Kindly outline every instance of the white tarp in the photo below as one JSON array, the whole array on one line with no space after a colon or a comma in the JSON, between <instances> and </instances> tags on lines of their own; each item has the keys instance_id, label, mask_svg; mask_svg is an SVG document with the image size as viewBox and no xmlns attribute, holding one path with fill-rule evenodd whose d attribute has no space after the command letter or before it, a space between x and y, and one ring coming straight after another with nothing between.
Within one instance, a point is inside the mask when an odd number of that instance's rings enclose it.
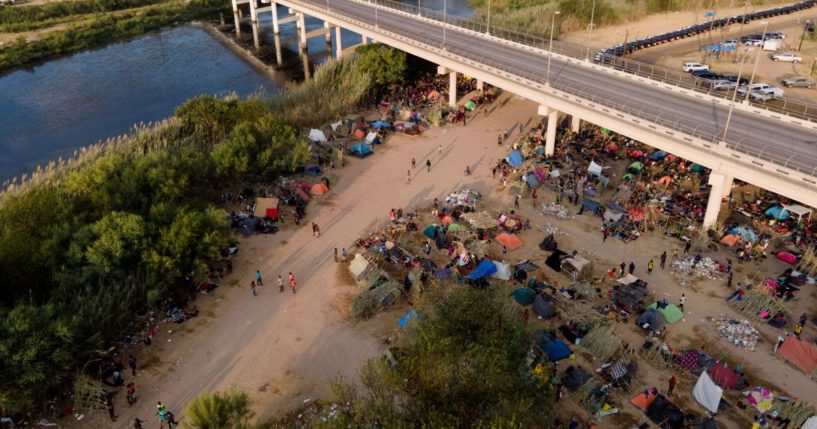
<instances>
[{"instance_id":1,"label":"white tarp","mask_svg":"<svg viewBox=\"0 0 817 429\"><path fill-rule=\"evenodd\" d=\"M593 175L597 176L601 174L602 172L602 166L592 161L591 162L588 168L588 172Z\"/></svg>"},{"instance_id":2,"label":"white tarp","mask_svg":"<svg viewBox=\"0 0 817 429\"><path fill-rule=\"evenodd\" d=\"M550 177L556 178L561 176L560 170L556 169L554 169L549 173Z\"/></svg>"},{"instance_id":3,"label":"white tarp","mask_svg":"<svg viewBox=\"0 0 817 429\"><path fill-rule=\"evenodd\" d=\"M813 416L806 420L801 428L802 429L817 429L817 416Z\"/></svg>"},{"instance_id":4,"label":"white tarp","mask_svg":"<svg viewBox=\"0 0 817 429\"><path fill-rule=\"evenodd\" d=\"M619 284L626 285L633 283L639 280L639 278L633 275L628 273L623 277L618 279L617 281Z\"/></svg>"},{"instance_id":5,"label":"white tarp","mask_svg":"<svg viewBox=\"0 0 817 429\"><path fill-rule=\"evenodd\" d=\"M693 390L693 396L703 407L713 413L717 413L719 404L723 393L723 389L714 383L705 371L704 371L699 378Z\"/></svg>"},{"instance_id":6,"label":"white tarp","mask_svg":"<svg viewBox=\"0 0 817 429\"><path fill-rule=\"evenodd\" d=\"M496 261L492 261L496 268L498 270L490 276L503 280L509 280L511 277L510 264Z\"/></svg>"},{"instance_id":7,"label":"white tarp","mask_svg":"<svg viewBox=\"0 0 817 429\"><path fill-rule=\"evenodd\" d=\"M344 123L341 121L336 122L331 124L330 125L333 131L337 131L338 127L339 127Z\"/></svg>"},{"instance_id":8,"label":"white tarp","mask_svg":"<svg viewBox=\"0 0 817 429\"><path fill-rule=\"evenodd\" d=\"M326 142L327 138L323 131L319 129L311 129L308 136L309 140L316 142Z\"/></svg>"},{"instance_id":9,"label":"white tarp","mask_svg":"<svg viewBox=\"0 0 817 429\"><path fill-rule=\"evenodd\" d=\"M369 132L366 137L366 142L370 144L377 138L377 133L373 132Z\"/></svg>"},{"instance_id":10,"label":"white tarp","mask_svg":"<svg viewBox=\"0 0 817 429\"><path fill-rule=\"evenodd\" d=\"M349 269L352 274L358 281L364 279L371 269L371 266L368 260L361 254L356 254L354 258L349 265Z\"/></svg>"}]
</instances>

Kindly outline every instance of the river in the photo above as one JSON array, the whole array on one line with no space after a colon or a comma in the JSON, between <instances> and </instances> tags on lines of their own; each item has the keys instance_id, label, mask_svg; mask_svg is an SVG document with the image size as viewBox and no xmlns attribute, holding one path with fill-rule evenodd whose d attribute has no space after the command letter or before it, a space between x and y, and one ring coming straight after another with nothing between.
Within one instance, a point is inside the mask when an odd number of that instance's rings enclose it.
<instances>
[{"instance_id":1,"label":"river","mask_svg":"<svg viewBox=\"0 0 817 429\"><path fill-rule=\"evenodd\" d=\"M129 132L135 124L160 120L171 115L177 106L192 97L203 94L227 94L233 92L243 96L258 92L273 93L281 89L290 78L303 75L302 60L298 57L294 23L282 26L281 42L285 51L284 62L272 76L255 69L201 27L190 25L167 29L5 73L0 73L0 181L19 176L60 157L69 157L77 148ZM325 44L321 37L309 40L309 63L314 66L328 58ZM447 7L451 15L467 16L472 13L465 0L448 0ZM361 41L358 35L344 30L342 37L344 46L350 46ZM271 43L269 14L262 14L261 23L267 32L265 39ZM443 0L424 0L421 6L441 10ZM321 21L310 17L306 22L309 30L323 26Z\"/></svg>"}]
</instances>

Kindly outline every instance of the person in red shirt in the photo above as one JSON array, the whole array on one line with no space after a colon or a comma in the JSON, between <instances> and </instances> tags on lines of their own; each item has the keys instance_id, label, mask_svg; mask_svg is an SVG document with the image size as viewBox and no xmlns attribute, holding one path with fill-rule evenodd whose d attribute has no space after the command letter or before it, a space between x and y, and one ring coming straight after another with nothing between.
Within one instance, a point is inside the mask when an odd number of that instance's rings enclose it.
<instances>
[{"instance_id":1,"label":"person in red shirt","mask_svg":"<svg viewBox=\"0 0 817 429\"><path fill-rule=\"evenodd\" d=\"M668 385L668 396L672 396L673 391L677 383L677 380L674 374L673 374L669 380Z\"/></svg>"}]
</instances>

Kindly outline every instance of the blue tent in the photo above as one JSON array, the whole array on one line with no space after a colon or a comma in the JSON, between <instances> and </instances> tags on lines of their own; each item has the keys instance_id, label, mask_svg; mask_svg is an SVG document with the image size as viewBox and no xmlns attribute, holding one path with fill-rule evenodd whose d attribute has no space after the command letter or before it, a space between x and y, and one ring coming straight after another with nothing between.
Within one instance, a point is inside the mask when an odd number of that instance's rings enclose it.
<instances>
[{"instance_id":1,"label":"blue tent","mask_svg":"<svg viewBox=\"0 0 817 429\"><path fill-rule=\"evenodd\" d=\"M555 362L569 357L572 353L568 346L562 341L558 339L555 339L546 343L545 343L542 349L547 356L550 361Z\"/></svg>"},{"instance_id":2,"label":"blue tent","mask_svg":"<svg viewBox=\"0 0 817 429\"><path fill-rule=\"evenodd\" d=\"M532 188L539 186L539 183L536 176L533 174L528 174L526 180L527 184Z\"/></svg>"},{"instance_id":3,"label":"blue tent","mask_svg":"<svg viewBox=\"0 0 817 429\"><path fill-rule=\"evenodd\" d=\"M727 234L735 234L740 236L744 240L753 242L757 242L758 238L757 234L754 230L747 226L742 225L728 231Z\"/></svg>"},{"instance_id":4,"label":"blue tent","mask_svg":"<svg viewBox=\"0 0 817 429\"><path fill-rule=\"evenodd\" d=\"M473 280L478 280L485 277L489 276L497 271L497 269L493 262L486 258L484 258L477 266L473 272L467 276L468 279Z\"/></svg>"},{"instance_id":5,"label":"blue tent","mask_svg":"<svg viewBox=\"0 0 817 429\"><path fill-rule=\"evenodd\" d=\"M789 216L789 212L781 206L777 205L772 207L771 207L764 212L765 216L779 220L786 220Z\"/></svg>"},{"instance_id":6,"label":"blue tent","mask_svg":"<svg viewBox=\"0 0 817 429\"><path fill-rule=\"evenodd\" d=\"M656 151L651 157L651 160L656 161L662 160L666 157L667 153L659 150L660 151Z\"/></svg>"},{"instance_id":7,"label":"blue tent","mask_svg":"<svg viewBox=\"0 0 817 429\"><path fill-rule=\"evenodd\" d=\"M390 128L390 125L386 122L378 120L369 123L370 126L377 129L386 128Z\"/></svg>"},{"instance_id":8,"label":"blue tent","mask_svg":"<svg viewBox=\"0 0 817 429\"><path fill-rule=\"evenodd\" d=\"M362 143L358 143L353 146L350 150L350 152L362 158L369 155L373 153L373 150L366 144Z\"/></svg>"},{"instance_id":9,"label":"blue tent","mask_svg":"<svg viewBox=\"0 0 817 429\"><path fill-rule=\"evenodd\" d=\"M506 158L507 162L512 166L514 167L518 167L520 165L524 162L524 158L522 154L518 151L512 151Z\"/></svg>"},{"instance_id":10,"label":"blue tent","mask_svg":"<svg viewBox=\"0 0 817 429\"><path fill-rule=\"evenodd\" d=\"M398 325L400 329L404 329L412 319L419 319L420 317L416 310L412 308L405 315L399 319L398 324Z\"/></svg>"},{"instance_id":11,"label":"blue tent","mask_svg":"<svg viewBox=\"0 0 817 429\"><path fill-rule=\"evenodd\" d=\"M423 234L427 237L432 239L436 237L441 228L440 226L435 224L431 224L424 229Z\"/></svg>"},{"instance_id":12,"label":"blue tent","mask_svg":"<svg viewBox=\"0 0 817 429\"><path fill-rule=\"evenodd\" d=\"M595 214L599 212L600 208L601 208L600 203L594 200L588 199L584 198L586 199L583 199L583 206L585 210Z\"/></svg>"},{"instance_id":13,"label":"blue tent","mask_svg":"<svg viewBox=\"0 0 817 429\"><path fill-rule=\"evenodd\" d=\"M319 166L315 165L313 165L305 168L304 173L311 176L317 176L321 175L322 172Z\"/></svg>"},{"instance_id":14,"label":"blue tent","mask_svg":"<svg viewBox=\"0 0 817 429\"><path fill-rule=\"evenodd\" d=\"M378 145L382 143L382 139L381 141L380 137L377 137L373 139L371 143L373 145Z\"/></svg>"},{"instance_id":15,"label":"blue tent","mask_svg":"<svg viewBox=\"0 0 817 429\"><path fill-rule=\"evenodd\" d=\"M441 269L433 270L433 274L435 278L441 279L450 278L453 273L452 269L450 268L445 268Z\"/></svg>"},{"instance_id":16,"label":"blue tent","mask_svg":"<svg viewBox=\"0 0 817 429\"><path fill-rule=\"evenodd\" d=\"M511 295L515 301L521 305L526 306L532 304L534 301L536 296L535 292L531 289L526 287L520 287L513 291Z\"/></svg>"}]
</instances>

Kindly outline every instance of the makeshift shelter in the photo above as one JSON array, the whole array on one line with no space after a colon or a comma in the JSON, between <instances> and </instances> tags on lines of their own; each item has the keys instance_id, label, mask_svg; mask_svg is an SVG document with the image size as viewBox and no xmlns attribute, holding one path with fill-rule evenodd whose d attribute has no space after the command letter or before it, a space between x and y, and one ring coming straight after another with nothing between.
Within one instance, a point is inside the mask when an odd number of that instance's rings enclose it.
<instances>
[{"instance_id":1,"label":"makeshift shelter","mask_svg":"<svg viewBox=\"0 0 817 429\"><path fill-rule=\"evenodd\" d=\"M513 234L503 233L499 233L494 239L510 251L517 249L523 246L523 242L521 240L517 235Z\"/></svg>"},{"instance_id":2,"label":"makeshift shelter","mask_svg":"<svg viewBox=\"0 0 817 429\"><path fill-rule=\"evenodd\" d=\"M797 263L798 259L794 254L787 252L779 252L775 254L776 258L791 265L793 265Z\"/></svg>"},{"instance_id":3,"label":"makeshift shelter","mask_svg":"<svg viewBox=\"0 0 817 429\"><path fill-rule=\"evenodd\" d=\"M693 389L693 396L696 400L696 401L713 414L718 412L718 408L723 394L723 389L717 385L713 381L705 371L700 376L696 384Z\"/></svg>"},{"instance_id":4,"label":"makeshift shelter","mask_svg":"<svg viewBox=\"0 0 817 429\"><path fill-rule=\"evenodd\" d=\"M487 258L483 258L480 262L476 267L473 272L465 277L471 280L478 280L491 275L495 273L497 269L493 262Z\"/></svg>"},{"instance_id":5,"label":"makeshift shelter","mask_svg":"<svg viewBox=\"0 0 817 429\"><path fill-rule=\"evenodd\" d=\"M667 155L667 153L659 150L652 154L653 155L649 158L654 161L659 161L664 159Z\"/></svg>"},{"instance_id":6,"label":"makeshift shelter","mask_svg":"<svg viewBox=\"0 0 817 429\"><path fill-rule=\"evenodd\" d=\"M644 164L638 161L634 161L636 162L631 163L628 168L629 171L636 172L640 171L644 168Z\"/></svg>"},{"instance_id":7,"label":"makeshift shelter","mask_svg":"<svg viewBox=\"0 0 817 429\"><path fill-rule=\"evenodd\" d=\"M789 212L795 214L798 218L798 222L802 221L802 217L810 218L811 210L810 208L799 205L793 204L795 205L789 205L784 208Z\"/></svg>"},{"instance_id":8,"label":"makeshift shelter","mask_svg":"<svg viewBox=\"0 0 817 429\"><path fill-rule=\"evenodd\" d=\"M699 375L705 371L708 368L714 364L715 360L705 352L698 350L691 349L691 350L684 351L679 360L679 366L683 369L688 371L694 374Z\"/></svg>"},{"instance_id":9,"label":"makeshift shelter","mask_svg":"<svg viewBox=\"0 0 817 429\"><path fill-rule=\"evenodd\" d=\"M601 204L597 201L586 198L585 197L582 201L584 210L589 212L593 214L599 214L601 209Z\"/></svg>"},{"instance_id":10,"label":"makeshift shelter","mask_svg":"<svg viewBox=\"0 0 817 429\"><path fill-rule=\"evenodd\" d=\"M684 317L682 312L676 305L669 303L664 303L656 302L647 307L650 309L656 309L663 317L667 323L672 324L676 323Z\"/></svg>"},{"instance_id":11,"label":"makeshift shelter","mask_svg":"<svg viewBox=\"0 0 817 429\"><path fill-rule=\"evenodd\" d=\"M537 295L534 300L533 305L533 309L536 314L544 319L549 319L555 316L556 310L555 304L551 301L547 301L542 295Z\"/></svg>"},{"instance_id":12,"label":"makeshift shelter","mask_svg":"<svg viewBox=\"0 0 817 429\"><path fill-rule=\"evenodd\" d=\"M254 234L261 229L261 225L260 218L254 216L250 216L241 220L241 225L237 228L238 233L246 237L248 237Z\"/></svg>"},{"instance_id":13,"label":"makeshift shelter","mask_svg":"<svg viewBox=\"0 0 817 429\"><path fill-rule=\"evenodd\" d=\"M506 161L513 167L517 167L521 165L524 161L524 158L521 152L517 151L513 151L506 157Z\"/></svg>"},{"instance_id":14,"label":"makeshift shelter","mask_svg":"<svg viewBox=\"0 0 817 429\"><path fill-rule=\"evenodd\" d=\"M363 158L373 153L373 151L369 145L362 143L358 143L358 144L353 145L349 152L361 158Z\"/></svg>"},{"instance_id":15,"label":"makeshift shelter","mask_svg":"<svg viewBox=\"0 0 817 429\"><path fill-rule=\"evenodd\" d=\"M630 403L645 412L646 412L649 407L656 397L656 395L648 391L643 391L631 398Z\"/></svg>"},{"instance_id":16,"label":"makeshift shelter","mask_svg":"<svg viewBox=\"0 0 817 429\"><path fill-rule=\"evenodd\" d=\"M549 267L555 271L560 272L561 270L561 260L569 255L566 253L557 249L552 252L550 256L546 259L545 264Z\"/></svg>"},{"instance_id":17,"label":"makeshift shelter","mask_svg":"<svg viewBox=\"0 0 817 429\"><path fill-rule=\"evenodd\" d=\"M512 292L511 297L519 304L525 306L533 304L535 300L536 294L532 289L526 287L518 288Z\"/></svg>"},{"instance_id":18,"label":"makeshift shelter","mask_svg":"<svg viewBox=\"0 0 817 429\"><path fill-rule=\"evenodd\" d=\"M739 388L741 378L740 374L736 371L723 365L719 362L717 362L705 372L709 373L710 377L717 385L727 389L733 390Z\"/></svg>"},{"instance_id":19,"label":"makeshift shelter","mask_svg":"<svg viewBox=\"0 0 817 429\"><path fill-rule=\"evenodd\" d=\"M562 340L556 339L550 339L552 340L542 343L538 343L541 350L548 358L552 362L556 362L563 359L568 358L572 353L569 347Z\"/></svg>"},{"instance_id":20,"label":"makeshift shelter","mask_svg":"<svg viewBox=\"0 0 817 429\"><path fill-rule=\"evenodd\" d=\"M403 316L398 320L398 325L400 329L403 329L412 321L410 320L419 319L419 315L416 310L412 308Z\"/></svg>"},{"instance_id":21,"label":"makeshift shelter","mask_svg":"<svg viewBox=\"0 0 817 429\"><path fill-rule=\"evenodd\" d=\"M646 413L649 418L663 429L680 429L684 427L684 414L678 407L663 396L659 394L652 402L647 409Z\"/></svg>"},{"instance_id":22,"label":"makeshift shelter","mask_svg":"<svg viewBox=\"0 0 817 429\"><path fill-rule=\"evenodd\" d=\"M721 243L725 244L730 247L734 247L740 240L739 236L735 234L729 234L725 236L721 239Z\"/></svg>"},{"instance_id":23,"label":"makeshift shelter","mask_svg":"<svg viewBox=\"0 0 817 429\"><path fill-rule=\"evenodd\" d=\"M592 277L592 262L579 254L566 258L561 261L561 271L568 275L574 275L577 280L581 280Z\"/></svg>"},{"instance_id":24,"label":"makeshift shelter","mask_svg":"<svg viewBox=\"0 0 817 429\"><path fill-rule=\"evenodd\" d=\"M577 390L589 380L593 378L592 375L580 367L576 367L570 366L565 372L560 381L563 386L571 392L575 392Z\"/></svg>"},{"instance_id":25,"label":"makeshift shelter","mask_svg":"<svg viewBox=\"0 0 817 429\"><path fill-rule=\"evenodd\" d=\"M279 200L276 198L269 198L257 197L255 203L254 216L258 218L270 218L277 221L279 214Z\"/></svg>"},{"instance_id":26,"label":"makeshift shelter","mask_svg":"<svg viewBox=\"0 0 817 429\"><path fill-rule=\"evenodd\" d=\"M778 348L777 353L783 357L788 362L806 374L812 374L817 368L817 347L805 341L799 339L792 335L788 335L785 339L782 345Z\"/></svg>"},{"instance_id":27,"label":"makeshift shelter","mask_svg":"<svg viewBox=\"0 0 817 429\"><path fill-rule=\"evenodd\" d=\"M764 214L766 217L781 221L787 219L789 216L789 212L784 207L779 205L775 205L766 210Z\"/></svg>"},{"instance_id":28,"label":"makeshift shelter","mask_svg":"<svg viewBox=\"0 0 817 429\"><path fill-rule=\"evenodd\" d=\"M539 245L539 249L546 251L552 251L557 250L558 246L558 245L553 234L551 234L546 237Z\"/></svg>"},{"instance_id":29,"label":"makeshift shelter","mask_svg":"<svg viewBox=\"0 0 817 429\"><path fill-rule=\"evenodd\" d=\"M775 395L767 388L759 386L754 386L747 397L747 402L753 406L762 413L769 411L772 408Z\"/></svg>"},{"instance_id":30,"label":"makeshift shelter","mask_svg":"<svg viewBox=\"0 0 817 429\"><path fill-rule=\"evenodd\" d=\"M365 141L370 144L380 144L380 139L378 138L378 134L375 132L369 132L366 136Z\"/></svg>"},{"instance_id":31,"label":"makeshift shelter","mask_svg":"<svg viewBox=\"0 0 817 429\"><path fill-rule=\"evenodd\" d=\"M662 315L657 311L653 309L648 309L638 316L636 320L636 325L644 329L651 330L657 330L663 325L665 321Z\"/></svg>"},{"instance_id":32,"label":"makeshift shelter","mask_svg":"<svg viewBox=\"0 0 817 429\"><path fill-rule=\"evenodd\" d=\"M491 276L498 279L508 281L511 277L510 264L497 261L492 262L495 266L496 270Z\"/></svg>"},{"instance_id":33,"label":"makeshift shelter","mask_svg":"<svg viewBox=\"0 0 817 429\"><path fill-rule=\"evenodd\" d=\"M442 225L447 227L455 222L454 218L451 216L444 216L441 220Z\"/></svg>"},{"instance_id":34,"label":"makeshift shelter","mask_svg":"<svg viewBox=\"0 0 817 429\"><path fill-rule=\"evenodd\" d=\"M637 364L634 360L625 365L625 362L621 360L616 360L613 362L602 366L602 370L609 380L616 384L618 386L628 386L635 375L637 371Z\"/></svg>"},{"instance_id":35,"label":"makeshift shelter","mask_svg":"<svg viewBox=\"0 0 817 429\"><path fill-rule=\"evenodd\" d=\"M464 105L464 106L468 111L472 111L477 107L475 102L471 100L468 100Z\"/></svg>"},{"instance_id":36,"label":"makeshift shelter","mask_svg":"<svg viewBox=\"0 0 817 429\"><path fill-rule=\"evenodd\" d=\"M531 272L535 271L540 268L539 266L533 263L528 260L524 260L514 266L516 272L522 270L527 272Z\"/></svg>"},{"instance_id":37,"label":"makeshift shelter","mask_svg":"<svg viewBox=\"0 0 817 429\"><path fill-rule=\"evenodd\" d=\"M423 234L427 237L431 239L432 239L436 238L439 233L442 232L442 227L436 224L432 224L428 226L423 230Z\"/></svg>"},{"instance_id":38,"label":"makeshift shelter","mask_svg":"<svg viewBox=\"0 0 817 429\"><path fill-rule=\"evenodd\" d=\"M733 228L726 233L728 234L735 234L740 236L743 240L750 241L754 243L758 241L758 237L756 231L750 227L744 225Z\"/></svg>"},{"instance_id":39,"label":"makeshift shelter","mask_svg":"<svg viewBox=\"0 0 817 429\"><path fill-rule=\"evenodd\" d=\"M461 219L470 224L473 228L480 229L489 229L498 226L496 219L487 212L483 211L475 212L465 213L461 215Z\"/></svg>"},{"instance_id":40,"label":"makeshift shelter","mask_svg":"<svg viewBox=\"0 0 817 429\"><path fill-rule=\"evenodd\" d=\"M349 268L350 273L354 276L357 281L360 281L366 277L372 269L373 267L367 259L361 254L355 254L355 256L350 263Z\"/></svg>"},{"instance_id":41,"label":"makeshift shelter","mask_svg":"<svg viewBox=\"0 0 817 429\"><path fill-rule=\"evenodd\" d=\"M310 140L314 142L326 142L327 138L323 131L319 129L314 129L314 128L309 131L308 137L309 139Z\"/></svg>"},{"instance_id":42,"label":"makeshift shelter","mask_svg":"<svg viewBox=\"0 0 817 429\"><path fill-rule=\"evenodd\" d=\"M329 192L329 188L324 183L320 182L313 185L310 190L310 193L314 195L323 195L328 192Z\"/></svg>"}]
</instances>

